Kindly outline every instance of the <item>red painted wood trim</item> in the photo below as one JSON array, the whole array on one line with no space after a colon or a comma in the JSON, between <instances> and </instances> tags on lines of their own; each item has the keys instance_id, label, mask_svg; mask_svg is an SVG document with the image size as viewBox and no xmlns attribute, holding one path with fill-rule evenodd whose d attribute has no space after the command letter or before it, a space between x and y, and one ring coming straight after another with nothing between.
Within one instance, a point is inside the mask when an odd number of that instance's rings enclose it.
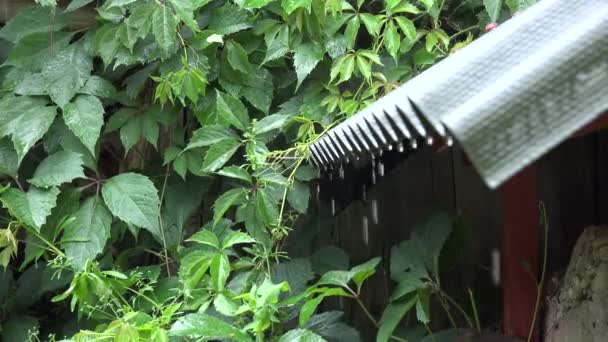
<instances>
[{"instance_id":1,"label":"red painted wood trim","mask_svg":"<svg viewBox=\"0 0 608 342\"><path fill-rule=\"evenodd\" d=\"M536 282L524 267L524 263L529 263L531 272L535 277L538 273L539 261L539 246L537 228L537 183L536 166L533 164L520 172L505 183L500 189L501 193L503 213L502 269L504 330L505 335L527 339L536 301ZM537 326L534 341L538 341L538 324Z\"/></svg>"},{"instance_id":2,"label":"red painted wood trim","mask_svg":"<svg viewBox=\"0 0 608 342\"><path fill-rule=\"evenodd\" d=\"M608 129L608 112L606 112L584 127L578 131L573 135L573 137L577 137L586 135L594 132L603 130Z\"/></svg>"}]
</instances>

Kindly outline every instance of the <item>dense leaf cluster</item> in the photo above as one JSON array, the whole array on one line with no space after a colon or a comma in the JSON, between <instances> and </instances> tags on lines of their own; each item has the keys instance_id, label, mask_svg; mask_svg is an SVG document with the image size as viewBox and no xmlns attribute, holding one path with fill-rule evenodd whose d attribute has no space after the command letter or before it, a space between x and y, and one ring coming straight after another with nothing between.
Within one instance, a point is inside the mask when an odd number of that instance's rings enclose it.
<instances>
[{"instance_id":1,"label":"dense leaf cluster","mask_svg":"<svg viewBox=\"0 0 608 342\"><path fill-rule=\"evenodd\" d=\"M340 311L315 312L325 297L340 296L359 300L363 282L375 273L379 258L351 268L338 248L319 251L337 267L332 271L312 259L287 259L282 247L298 215L307 212L310 196L308 184L317 174L306 162L309 145L334 124L351 115L472 40L485 25L529 6L533 1L503 1L397 0L374 1L310 0L71 0L64 9L56 0L36 0L40 4L21 11L0 29L0 172L4 184L0 196L4 208L0 236L0 263L4 268L0 282L0 314L3 340L16 341L65 337L75 341L177 341L202 340L358 341L359 333L341 321ZM436 263L450 223L441 222L438 246L423 240L427 256L413 243L396 247L392 273L400 284L381 320L370 319L380 328L377 340L386 342L405 313L415 306L419 322L429 323L428 300L437 271ZM94 9L96 17L91 26L73 30L72 13Z\"/></svg>"}]
</instances>

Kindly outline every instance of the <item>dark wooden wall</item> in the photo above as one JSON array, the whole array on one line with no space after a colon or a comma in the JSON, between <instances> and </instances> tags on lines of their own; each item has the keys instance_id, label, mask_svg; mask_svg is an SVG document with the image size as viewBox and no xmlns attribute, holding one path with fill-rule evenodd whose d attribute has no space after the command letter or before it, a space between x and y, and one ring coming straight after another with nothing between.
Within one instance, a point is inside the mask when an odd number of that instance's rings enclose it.
<instances>
[{"instance_id":1,"label":"dark wooden wall","mask_svg":"<svg viewBox=\"0 0 608 342\"><path fill-rule=\"evenodd\" d=\"M489 190L457 147L437 153L429 150L419 151L392 170L369 191L366 205L359 201L352 203L334 217L330 216L329 203L320 203L317 218L304 228L317 235L313 248L330 244L341 246L351 257L351 266L377 256L383 256L385 263L376 277L369 282L365 300L374 315L379 318L393 285L386 274L391 247L409 237L412 227L438 209L461 216L472 232L472 238L463 254L463 259L457 270L443 276L443 287L464 301L466 288L471 287L476 293L482 324L487 329L499 329L501 321L501 289L493 284L491 278L491 251L500 249L502 231L501 204L498 192ZM589 224L608 223L608 133L597 133L566 141L537 162L539 200L545 203L550 224L549 251L549 273L566 267L573 244L583 229ZM375 331L364 315L348 301L335 304L347 311L348 319L363 331L365 340L373 340ZM375 198L378 204L378 224L372 223L370 202ZM446 319L435 313L433 325L439 327L447 325ZM363 215L368 217L368 233L364 232Z\"/></svg>"}]
</instances>

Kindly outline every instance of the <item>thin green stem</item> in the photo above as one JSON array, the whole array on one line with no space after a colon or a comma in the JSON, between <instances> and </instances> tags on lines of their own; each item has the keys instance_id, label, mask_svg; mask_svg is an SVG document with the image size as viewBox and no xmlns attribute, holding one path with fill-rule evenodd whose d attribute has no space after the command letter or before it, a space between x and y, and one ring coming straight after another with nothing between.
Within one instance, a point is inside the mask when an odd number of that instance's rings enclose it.
<instances>
[{"instance_id":1,"label":"thin green stem","mask_svg":"<svg viewBox=\"0 0 608 342\"><path fill-rule=\"evenodd\" d=\"M470 299L476 325L476 326L478 333L481 333L481 328L480 319L478 314L476 302L472 291L469 287L468 290L468 292Z\"/></svg>"},{"instance_id":2,"label":"thin green stem","mask_svg":"<svg viewBox=\"0 0 608 342\"><path fill-rule=\"evenodd\" d=\"M543 262L541 273L541 277L537 284L537 295L533 317L530 327L527 342L531 342L535 330L537 317L539 312L541 298L544 287L545 278L547 265L548 253L548 247L549 229L545 205L543 202L539 202L539 209L541 216L544 232Z\"/></svg>"}]
</instances>

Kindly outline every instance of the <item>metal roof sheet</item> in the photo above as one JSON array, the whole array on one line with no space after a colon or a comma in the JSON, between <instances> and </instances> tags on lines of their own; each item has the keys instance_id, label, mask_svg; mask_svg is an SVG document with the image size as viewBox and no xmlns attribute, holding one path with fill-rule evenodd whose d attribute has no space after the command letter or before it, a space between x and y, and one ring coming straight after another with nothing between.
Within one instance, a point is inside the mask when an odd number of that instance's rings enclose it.
<instances>
[{"instance_id":1,"label":"metal roof sheet","mask_svg":"<svg viewBox=\"0 0 608 342\"><path fill-rule=\"evenodd\" d=\"M431 143L433 138L445 138L449 146L452 136L460 144L487 184L493 189L584 126L608 109L608 0L543 0L427 70L331 130L311 147L312 160L319 166L337 165L362 155L377 154L409 141L412 147L419 141Z\"/></svg>"}]
</instances>

